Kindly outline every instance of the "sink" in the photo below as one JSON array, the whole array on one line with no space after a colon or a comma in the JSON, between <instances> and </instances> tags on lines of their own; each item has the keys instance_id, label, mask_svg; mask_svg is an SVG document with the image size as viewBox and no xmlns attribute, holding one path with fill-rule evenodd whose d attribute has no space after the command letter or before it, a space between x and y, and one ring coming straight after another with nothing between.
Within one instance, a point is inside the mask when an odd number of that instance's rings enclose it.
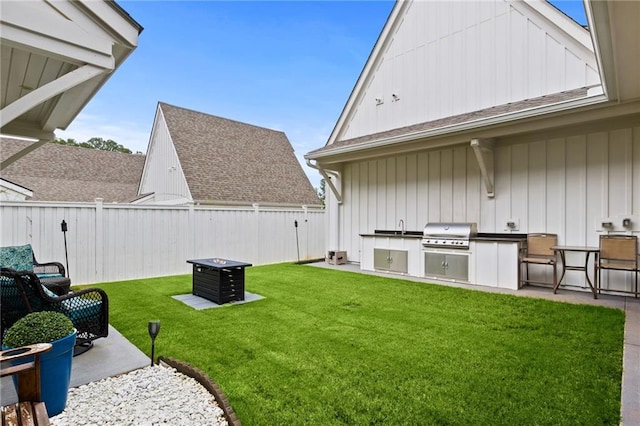
<instances>
[{"instance_id":1,"label":"sink","mask_svg":"<svg viewBox=\"0 0 640 426\"><path fill-rule=\"evenodd\" d=\"M396 235L417 236L422 236L424 232L420 231L405 231L404 233L400 230L374 230L374 234L387 235Z\"/></svg>"},{"instance_id":2,"label":"sink","mask_svg":"<svg viewBox=\"0 0 640 426\"><path fill-rule=\"evenodd\" d=\"M374 230L374 234L394 235L400 235L402 231L398 230Z\"/></svg>"}]
</instances>

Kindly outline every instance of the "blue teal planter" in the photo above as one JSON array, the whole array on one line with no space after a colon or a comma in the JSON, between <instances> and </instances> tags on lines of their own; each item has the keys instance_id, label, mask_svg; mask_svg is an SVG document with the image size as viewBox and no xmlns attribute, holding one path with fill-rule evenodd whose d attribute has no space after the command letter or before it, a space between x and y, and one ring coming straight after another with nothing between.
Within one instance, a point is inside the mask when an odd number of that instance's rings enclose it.
<instances>
[{"instance_id":1,"label":"blue teal planter","mask_svg":"<svg viewBox=\"0 0 640 426\"><path fill-rule=\"evenodd\" d=\"M49 417L52 417L62 412L66 405L71 373L73 354L76 338L76 331L67 337L52 342L52 350L46 353L41 356L41 392L42 398L45 403Z\"/></svg>"},{"instance_id":2,"label":"blue teal planter","mask_svg":"<svg viewBox=\"0 0 640 426\"><path fill-rule=\"evenodd\" d=\"M48 416L52 417L62 412L66 405L71 373L73 354L76 338L76 330L74 333L61 339L52 342L52 348L49 352L45 353L40 356L41 372L41 395L47 409ZM14 384L17 390L17 376L13 376Z\"/></svg>"}]
</instances>

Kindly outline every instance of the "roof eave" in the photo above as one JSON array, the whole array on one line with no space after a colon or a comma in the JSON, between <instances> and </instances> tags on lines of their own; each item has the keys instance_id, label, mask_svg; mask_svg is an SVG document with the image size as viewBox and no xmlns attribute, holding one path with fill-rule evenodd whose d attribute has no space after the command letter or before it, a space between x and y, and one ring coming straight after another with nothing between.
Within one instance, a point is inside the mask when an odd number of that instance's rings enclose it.
<instances>
[{"instance_id":1,"label":"roof eave","mask_svg":"<svg viewBox=\"0 0 640 426\"><path fill-rule=\"evenodd\" d=\"M601 104L608 101L607 97L603 94L553 104L540 107L531 108L519 111L442 127L404 134L385 138L332 148L330 146L317 152L311 152L304 155L305 159L321 161L326 158L348 154L367 151L418 140L433 139L453 134L489 128L495 126L546 115L562 113L571 110Z\"/></svg>"},{"instance_id":2,"label":"roof eave","mask_svg":"<svg viewBox=\"0 0 640 426\"><path fill-rule=\"evenodd\" d=\"M618 99L618 91L616 78L615 65L611 36L611 30L607 2L588 0L584 0L584 5L594 51L604 93L611 100Z\"/></svg>"},{"instance_id":3,"label":"roof eave","mask_svg":"<svg viewBox=\"0 0 640 426\"><path fill-rule=\"evenodd\" d=\"M6 187L6 188L22 195L26 197L33 197L33 191L30 189L21 185L6 179L0 177L1 186Z\"/></svg>"},{"instance_id":4,"label":"roof eave","mask_svg":"<svg viewBox=\"0 0 640 426\"><path fill-rule=\"evenodd\" d=\"M312 204L300 203L292 203L264 202L256 201L257 202L244 201L213 200L212 200L194 200L193 204L202 206L221 207L229 207L229 206L253 208L318 208L322 208L323 206L320 202Z\"/></svg>"}]
</instances>

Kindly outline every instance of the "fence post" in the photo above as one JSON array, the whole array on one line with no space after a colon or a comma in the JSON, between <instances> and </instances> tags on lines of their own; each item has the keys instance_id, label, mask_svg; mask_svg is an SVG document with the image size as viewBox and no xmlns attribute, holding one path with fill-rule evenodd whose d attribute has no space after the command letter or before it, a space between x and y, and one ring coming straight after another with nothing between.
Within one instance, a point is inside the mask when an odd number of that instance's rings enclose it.
<instances>
[{"instance_id":1,"label":"fence post","mask_svg":"<svg viewBox=\"0 0 640 426\"><path fill-rule=\"evenodd\" d=\"M95 273L94 282L104 282L104 248L103 250L104 244L103 198L96 198L95 201L96 204L95 209Z\"/></svg>"},{"instance_id":2,"label":"fence post","mask_svg":"<svg viewBox=\"0 0 640 426\"><path fill-rule=\"evenodd\" d=\"M302 207L303 211L304 223L304 258L305 260L310 258L309 253L309 226L308 209L307 205L303 205Z\"/></svg>"},{"instance_id":3,"label":"fence post","mask_svg":"<svg viewBox=\"0 0 640 426\"><path fill-rule=\"evenodd\" d=\"M195 213L194 204L190 202L188 209L187 239L186 243L187 251L187 256L185 260L184 258L185 263L187 259L191 259L195 258L196 248L196 243L197 239L195 236Z\"/></svg>"},{"instance_id":4,"label":"fence post","mask_svg":"<svg viewBox=\"0 0 640 426\"><path fill-rule=\"evenodd\" d=\"M253 223L254 229L253 235L254 241L253 240L254 252L254 259L253 264L260 264L262 260L260 256L261 254L261 239L259 235L261 231L260 222L260 208L258 203L254 203L253 205L254 213L254 219Z\"/></svg>"}]
</instances>

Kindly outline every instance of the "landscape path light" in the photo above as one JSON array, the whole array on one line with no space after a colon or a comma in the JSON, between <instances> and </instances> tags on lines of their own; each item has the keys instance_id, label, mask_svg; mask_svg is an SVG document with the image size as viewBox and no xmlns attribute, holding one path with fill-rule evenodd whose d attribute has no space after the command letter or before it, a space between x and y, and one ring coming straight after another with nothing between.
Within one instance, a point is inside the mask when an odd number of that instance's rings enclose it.
<instances>
[{"instance_id":1,"label":"landscape path light","mask_svg":"<svg viewBox=\"0 0 640 426\"><path fill-rule=\"evenodd\" d=\"M159 319L154 321L149 321L148 326L148 331L151 338L152 343L151 360L151 366L155 365L154 364L155 341L156 338L160 330L160 323Z\"/></svg>"}]
</instances>

